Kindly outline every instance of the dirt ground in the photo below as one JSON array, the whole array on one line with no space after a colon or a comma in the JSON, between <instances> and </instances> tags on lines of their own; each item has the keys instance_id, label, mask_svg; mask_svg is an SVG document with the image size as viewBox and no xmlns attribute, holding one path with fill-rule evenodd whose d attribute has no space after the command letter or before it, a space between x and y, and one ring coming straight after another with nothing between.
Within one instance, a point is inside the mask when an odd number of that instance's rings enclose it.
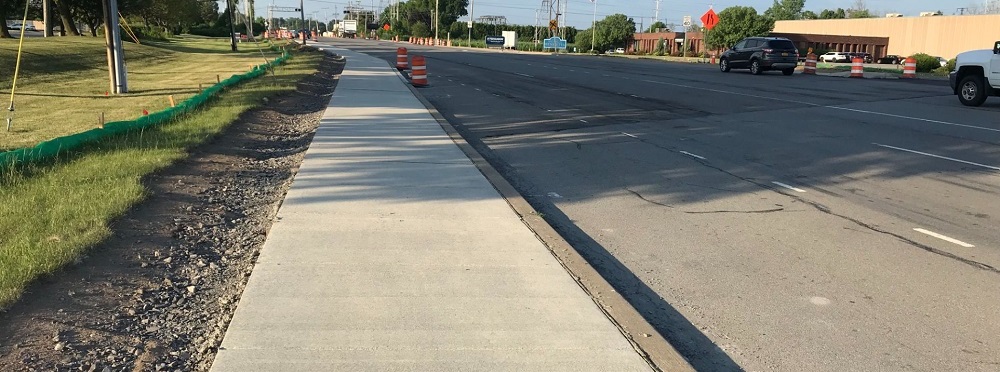
<instances>
[{"instance_id":1,"label":"dirt ground","mask_svg":"<svg viewBox=\"0 0 1000 372\"><path fill-rule=\"evenodd\" d=\"M343 62L327 56L318 72L300 82L296 92L273 98L266 105L247 113L216 139L192 151L191 157L145 179L150 197L112 224L113 236L92 250L80 262L31 286L20 302L0 316L0 371L206 371L210 367L277 210L304 155L343 68Z\"/></svg>"}]
</instances>

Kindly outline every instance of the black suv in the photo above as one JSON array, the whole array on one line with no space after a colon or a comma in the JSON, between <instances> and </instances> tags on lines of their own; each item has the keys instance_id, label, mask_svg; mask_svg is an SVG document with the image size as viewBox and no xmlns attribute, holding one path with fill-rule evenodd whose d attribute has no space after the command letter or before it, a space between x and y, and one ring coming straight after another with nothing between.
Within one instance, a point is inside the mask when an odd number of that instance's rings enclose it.
<instances>
[{"instance_id":1,"label":"black suv","mask_svg":"<svg viewBox=\"0 0 1000 372\"><path fill-rule=\"evenodd\" d=\"M752 74L756 75L768 70L780 70L785 75L792 75L798 63L798 51L790 39L771 37L751 37L742 40L733 47L723 53L720 59L719 65L721 72L728 72L732 69L748 68Z\"/></svg>"}]
</instances>

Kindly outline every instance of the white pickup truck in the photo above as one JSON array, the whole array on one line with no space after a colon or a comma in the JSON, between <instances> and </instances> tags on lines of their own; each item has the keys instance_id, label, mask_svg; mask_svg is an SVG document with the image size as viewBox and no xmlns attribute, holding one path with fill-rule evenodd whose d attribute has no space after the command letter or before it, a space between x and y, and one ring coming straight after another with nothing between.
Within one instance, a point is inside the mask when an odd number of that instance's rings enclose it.
<instances>
[{"instance_id":1,"label":"white pickup truck","mask_svg":"<svg viewBox=\"0 0 1000 372\"><path fill-rule=\"evenodd\" d=\"M981 106L989 96L1000 96L1000 41L997 41L992 50L976 50L964 52L957 56L955 71L950 73L950 85L962 104L969 106Z\"/></svg>"}]
</instances>

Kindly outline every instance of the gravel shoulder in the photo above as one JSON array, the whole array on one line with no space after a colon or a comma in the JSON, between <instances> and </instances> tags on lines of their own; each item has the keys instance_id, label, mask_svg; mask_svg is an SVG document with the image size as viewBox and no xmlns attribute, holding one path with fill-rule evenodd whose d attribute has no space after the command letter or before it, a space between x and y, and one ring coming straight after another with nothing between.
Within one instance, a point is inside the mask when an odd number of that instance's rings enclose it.
<instances>
[{"instance_id":1,"label":"gravel shoulder","mask_svg":"<svg viewBox=\"0 0 1000 372\"><path fill-rule=\"evenodd\" d=\"M190 157L144 180L150 196L110 226L114 235L93 249L80 262L31 286L19 303L0 315L0 371L68 370L91 371L208 371L274 217L309 144L345 63L328 55L316 73L300 82L296 92L276 97L263 106L246 113L217 138L193 150Z\"/></svg>"}]
</instances>

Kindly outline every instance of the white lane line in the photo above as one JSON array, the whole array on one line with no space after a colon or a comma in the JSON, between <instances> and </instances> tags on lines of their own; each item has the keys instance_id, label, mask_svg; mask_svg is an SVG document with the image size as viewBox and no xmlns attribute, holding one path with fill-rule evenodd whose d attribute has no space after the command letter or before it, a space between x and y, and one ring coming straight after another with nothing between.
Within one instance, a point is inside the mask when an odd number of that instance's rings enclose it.
<instances>
[{"instance_id":1,"label":"white lane line","mask_svg":"<svg viewBox=\"0 0 1000 372\"><path fill-rule=\"evenodd\" d=\"M896 150L927 156L961 163L977 166L993 170L1000 171L1000 167L996 167L968 161L932 154L898 147L886 145L875 143L873 145Z\"/></svg>"},{"instance_id":2,"label":"white lane line","mask_svg":"<svg viewBox=\"0 0 1000 372\"><path fill-rule=\"evenodd\" d=\"M706 160L706 158L701 156L684 151L679 151L680 153L696 158L703 160Z\"/></svg>"},{"instance_id":3,"label":"white lane line","mask_svg":"<svg viewBox=\"0 0 1000 372\"><path fill-rule=\"evenodd\" d=\"M585 123L589 123L588 121L581 119L579 119L579 121Z\"/></svg>"},{"instance_id":4,"label":"white lane line","mask_svg":"<svg viewBox=\"0 0 1000 372\"><path fill-rule=\"evenodd\" d=\"M779 182L773 181L772 183L774 184L793 191L801 193L805 193L806 191L802 189L791 186L790 185Z\"/></svg>"},{"instance_id":5,"label":"white lane line","mask_svg":"<svg viewBox=\"0 0 1000 372\"><path fill-rule=\"evenodd\" d=\"M640 96L636 95L630 95L631 97L636 98L641 98Z\"/></svg>"},{"instance_id":6,"label":"white lane line","mask_svg":"<svg viewBox=\"0 0 1000 372\"><path fill-rule=\"evenodd\" d=\"M611 75L605 74L601 75L604 77L611 77Z\"/></svg>"},{"instance_id":7,"label":"white lane line","mask_svg":"<svg viewBox=\"0 0 1000 372\"><path fill-rule=\"evenodd\" d=\"M936 238L947 241L954 244L967 248L971 248L975 247L975 246L953 238L930 231L925 229L919 228L914 228L913 230Z\"/></svg>"},{"instance_id":8,"label":"white lane line","mask_svg":"<svg viewBox=\"0 0 1000 372\"><path fill-rule=\"evenodd\" d=\"M530 78L533 78L533 76L531 75L520 73L514 73L517 75Z\"/></svg>"},{"instance_id":9,"label":"white lane line","mask_svg":"<svg viewBox=\"0 0 1000 372\"><path fill-rule=\"evenodd\" d=\"M1000 132L1000 129L989 128L970 125L954 123L936 120L905 116L871 111L847 108L836 106L824 106L824 107L833 109L842 110L860 113L871 114L904 119L928 122L931 123L969 128L982 130L996 132Z\"/></svg>"},{"instance_id":10,"label":"white lane line","mask_svg":"<svg viewBox=\"0 0 1000 372\"><path fill-rule=\"evenodd\" d=\"M631 134L624 132L620 132L624 135L629 137L638 139L638 137L632 134Z\"/></svg>"}]
</instances>

